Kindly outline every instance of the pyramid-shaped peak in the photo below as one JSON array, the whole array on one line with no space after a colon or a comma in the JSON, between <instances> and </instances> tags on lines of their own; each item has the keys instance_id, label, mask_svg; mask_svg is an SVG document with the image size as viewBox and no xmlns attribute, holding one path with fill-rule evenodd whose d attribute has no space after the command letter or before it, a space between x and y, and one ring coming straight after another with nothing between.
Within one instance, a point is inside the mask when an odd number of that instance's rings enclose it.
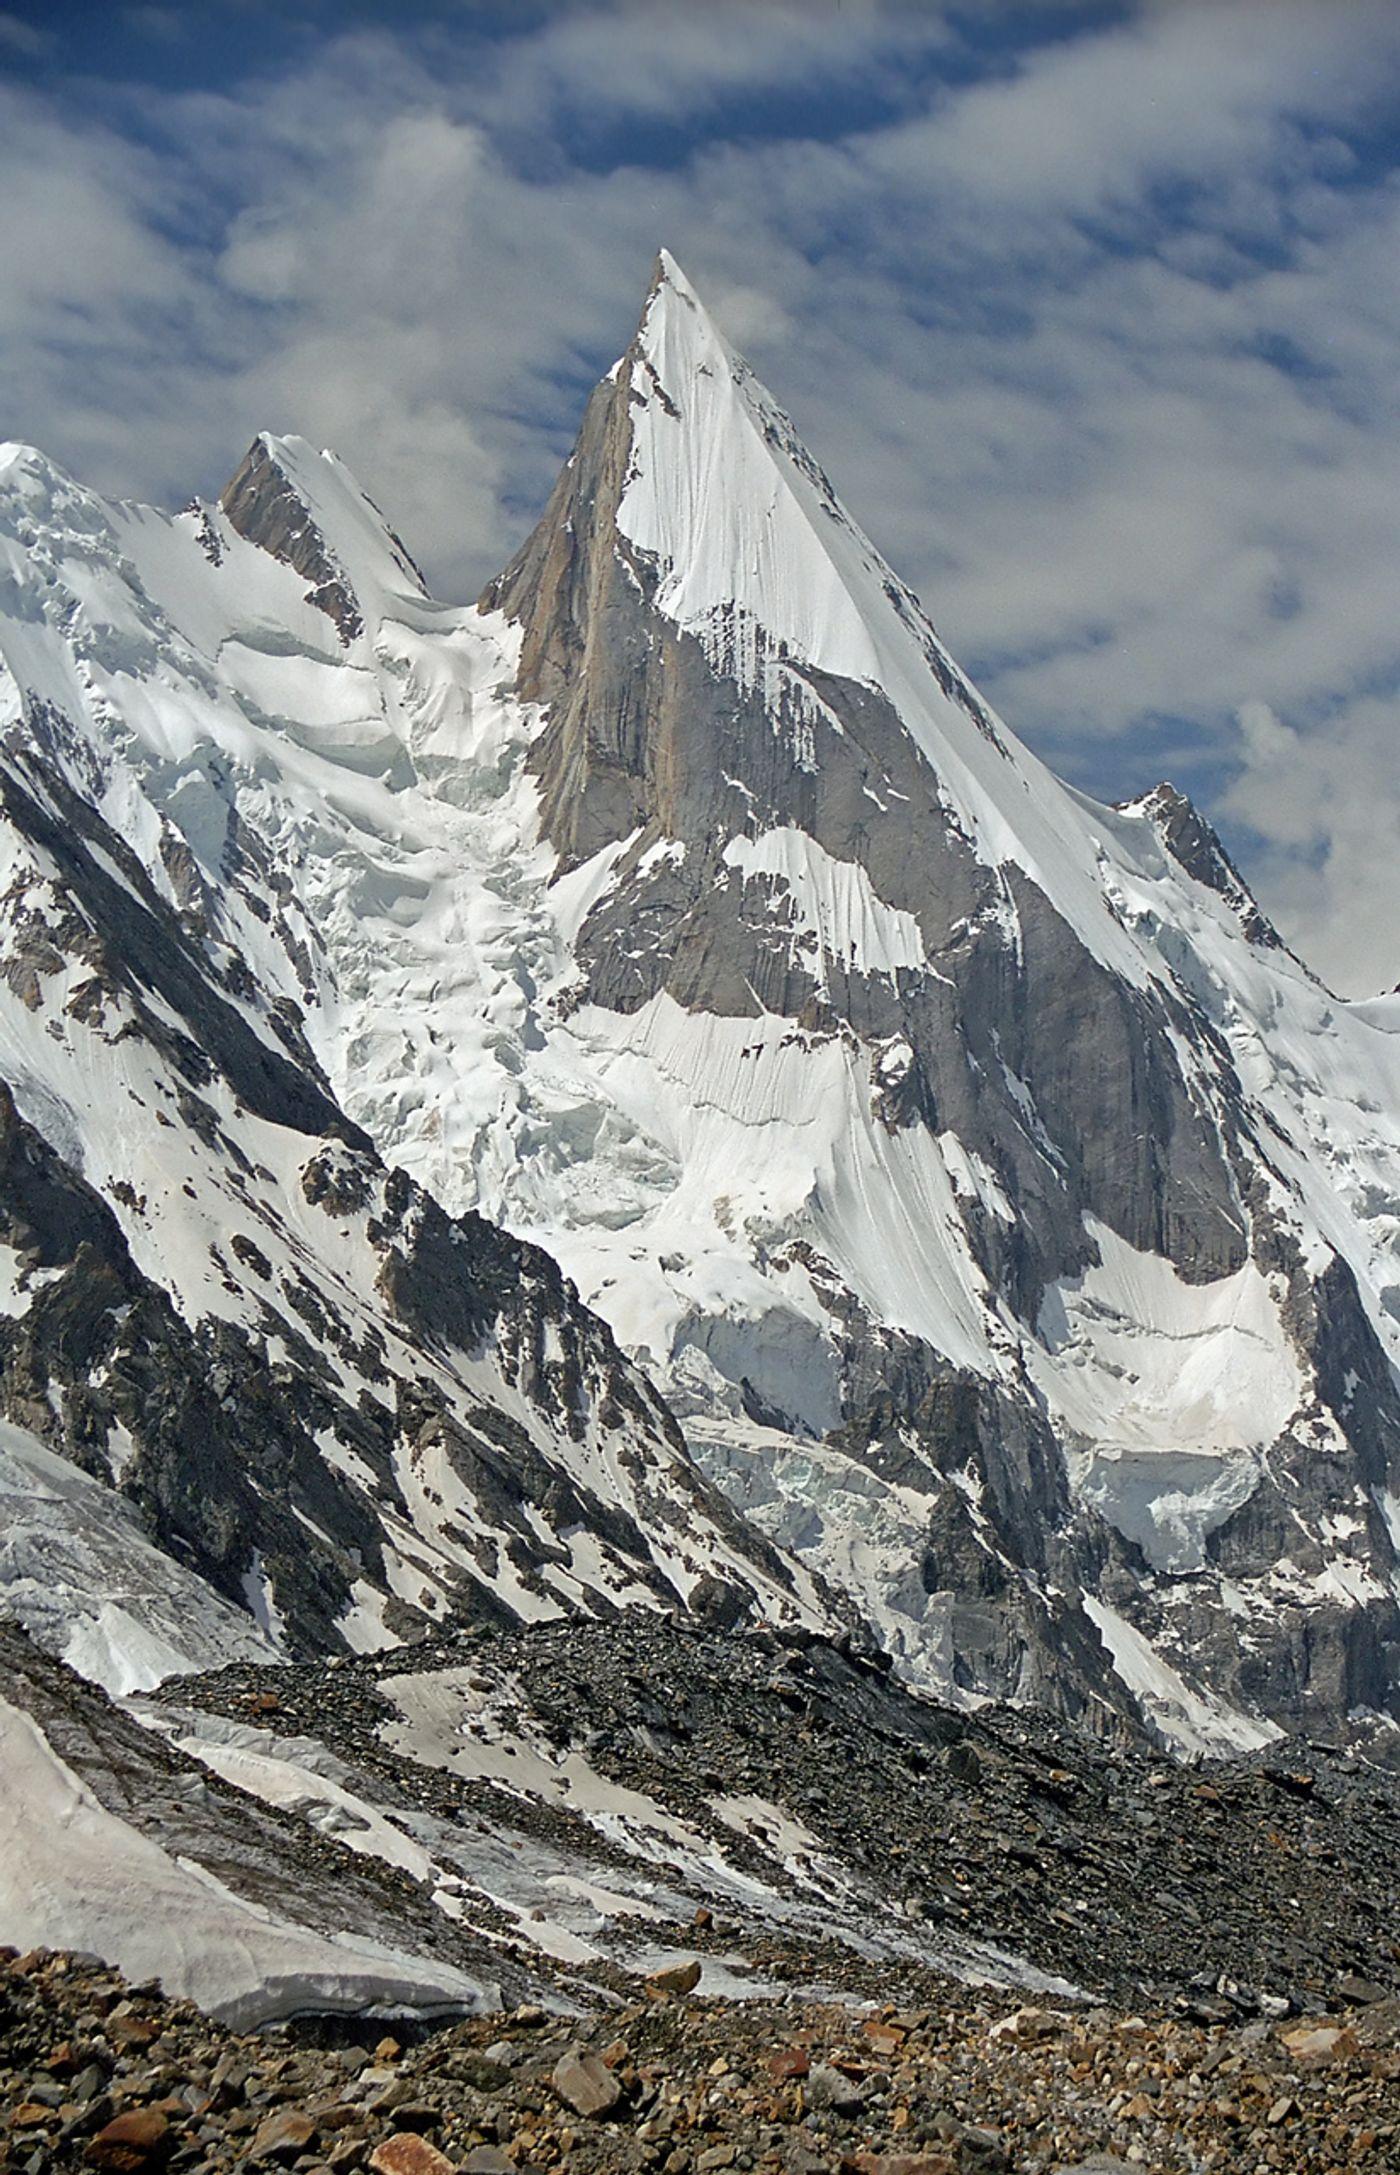
<instances>
[{"instance_id":1,"label":"pyramid-shaped peak","mask_svg":"<svg viewBox=\"0 0 1400 2175\"><path fill-rule=\"evenodd\" d=\"M692 309L702 309L700 298L669 250L657 250L657 259L652 266L652 280L646 292L646 309L643 313L643 318L650 314L652 303L662 294L690 304Z\"/></svg>"},{"instance_id":2,"label":"pyramid-shaped peak","mask_svg":"<svg viewBox=\"0 0 1400 2175\"><path fill-rule=\"evenodd\" d=\"M332 619L347 642L363 632L365 603L382 594L425 593L423 576L377 507L334 453L317 450L306 438L262 432L255 437L241 465L220 496L220 504L229 522L243 537L288 564L311 584L307 598Z\"/></svg>"},{"instance_id":3,"label":"pyramid-shaped peak","mask_svg":"<svg viewBox=\"0 0 1400 2175\"><path fill-rule=\"evenodd\" d=\"M704 315L703 307L696 289L674 256L666 248L658 250L648 291L647 306L648 313L655 298L663 293L684 303Z\"/></svg>"}]
</instances>

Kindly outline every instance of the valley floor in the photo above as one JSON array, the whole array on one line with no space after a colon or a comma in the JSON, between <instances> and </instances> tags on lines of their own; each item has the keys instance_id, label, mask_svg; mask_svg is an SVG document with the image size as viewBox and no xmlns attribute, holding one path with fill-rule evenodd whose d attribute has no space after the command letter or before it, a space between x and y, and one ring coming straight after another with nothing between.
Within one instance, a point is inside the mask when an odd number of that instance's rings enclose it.
<instances>
[{"instance_id":1,"label":"valley floor","mask_svg":"<svg viewBox=\"0 0 1400 2175\"><path fill-rule=\"evenodd\" d=\"M161 1864L221 1889L224 1932L91 1888L73 1868L77 1829L11 1836L0 1863L31 1926L48 1893L91 1922L23 1955L0 1951L0 2171L295 2168L303 2175L524 2175L530 2169L647 2175L1012 2175L1390 2170L1400 2166L1400 1953L1394 1909L1400 1780L1353 1750L1301 1744L1227 1765L1187 1768L1130 1740L1101 1744L1033 1712L952 1713L905 1691L869 1659L808 1635L717 1631L636 1611L612 1621L464 1631L380 1656L280 1667L239 1663L118 1705L9 1630L0 1641L5 1696L68 1779L68 1803L121 1827L131 1868ZM340 2014L266 1975L257 1926L346 1945ZM376 2022L363 2011L373 1954L396 1960ZM413 2019L385 2018L398 1983L418 1988Z\"/></svg>"},{"instance_id":2,"label":"valley floor","mask_svg":"<svg viewBox=\"0 0 1400 2175\"><path fill-rule=\"evenodd\" d=\"M1017 2006L1013 1997L925 1985L863 2008L791 1997L743 2005L658 1992L580 2020L533 2006L438 2028L296 2024L242 2036L80 1957L7 1952L0 1962L0 2168L42 2175L65 2170L294 2168L306 2175L511 2175L518 2169L717 2175L732 2169L795 2175L990 2175L1068 2169L1111 2175L1287 2170L1376 2175L1400 2165L1400 2002L1391 1999L1320 2020L1200 2024L1179 2013Z\"/></svg>"}]
</instances>

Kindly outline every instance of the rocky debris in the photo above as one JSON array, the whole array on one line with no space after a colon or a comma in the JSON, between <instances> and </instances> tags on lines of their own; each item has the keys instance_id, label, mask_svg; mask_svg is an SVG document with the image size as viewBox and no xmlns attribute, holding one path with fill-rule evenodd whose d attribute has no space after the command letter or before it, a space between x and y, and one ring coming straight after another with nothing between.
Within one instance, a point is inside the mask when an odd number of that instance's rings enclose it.
<instances>
[{"instance_id":1,"label":"rocky debris","mask_svg":"<svg viewBox=\"0 0 1400 2175\"><path fill-rule=\"evenodd\" d=\"M1313 1774L1306 1794L1277 1786L1278 1758L1192 1769L1143 1748L1107 1749L1033 1711L953 1712L910 1694L871 1656L811 1636L711 1631L635 1610L617 1619L440 1636L411 1650L414 1678L466 1685L477 1726L641 1795L720 1854L742 1879L723 1890L699 1868L657 1861L664 1837L637 1838L512 1779L509 1789L453 1768L466 1710L449 1706L441 1765L422 1765L403 1732L392 1686L409 1663L402 1653L282 1670L239 1665L165 1686L155 1704L245 1720L259 1696L277 1690L277 1728L319 1741L345 1762L354 1790L422 1835L430 1818L452 1840L475 1914L465 1836L478 1828L536 1841L584 1877L653 1898L664 1880L675 1922L612 1921L609 1953L634 1975L587 1967L584 1980L677 1997L706 1958L773 1984L838 1986L861 1998L927 1999L931 1975L1039 1973L1008 2006L1015 2043L1035 2045L1050 1980L1104 1999L1172 2006L1201 2024L1303 2020L1371 1992L1400 1995L1400 1950L1393 1922L1394 1867L1400 1862L1400 1780L1354 1753L1300 1745L1287 1770ZM509 1928L517 1954L588 2001L587 1982L530 1949L529 1918Z\"/></svg>"},{"instance_id":2,"label":"rocky debris","mask_svg":"<svg viewBox=\"0 0 1400 2175\"><path fill-rule=\"evenodd\" d=\"M609 2005L582 2024L527 2007L503 2016L401 2028L393 2055L380 2055L382 2024L308 2019L259 2034L234 2034L149 1987L133 1988L89 1957L0 1955L0 2168L8 2175L167 2168L211 2175L242 2168L338 2175L525 2175L529 2168L592 2175L700 2175L1053 2175L1273 2175L1389 2175L1400 2161L1400 2000L1330 2016L1330 2059L1300 2060L1292 2026L1271 2020L1206 2024L1158 2011L1045 2009L1034 2033L997 2029L1016 2010L1012 1998L953 1989L915 2008L787 1997L742 2005L699 1999ZM606 2083L605 2103L583 2114L557 2080L578 2070ZM152 2027L144 2041L118 2029L133 2020Z\"/></svg>"},{"instance_id":3,"label":"rocky debris","mask_svg":"<svg viewBox=\"0 0 1400 2175\"><path fill-rule=\"evenodd\" d=\"M576 2113L583 2116L597 2116L609 2113L621 2099L621 2088L612 2073L599 2056L580 2048L570 2046L561 2057L551 2074L551 2082L558 2096Z\"/></svg>"}]
</instances>

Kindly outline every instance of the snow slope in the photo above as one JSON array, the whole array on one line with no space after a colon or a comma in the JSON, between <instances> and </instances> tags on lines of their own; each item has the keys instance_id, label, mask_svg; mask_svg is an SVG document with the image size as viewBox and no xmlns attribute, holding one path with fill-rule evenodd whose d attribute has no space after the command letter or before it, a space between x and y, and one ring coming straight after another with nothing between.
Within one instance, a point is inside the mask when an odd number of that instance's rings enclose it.
<instances>
[{"instance_id":1,"label":"snow slope","mask_svg":"<svg viewBox=\"0 0 1400 2175\"><path fill-rule=\"evenodd\" d=\"M82 1675L116 1696L149 1689L174 1671L217 1667L227 1661L272 1661L282 1658L277 1640L161 1550L142 1531L132 1506L19 1428L0 1421L0 1609Z\"/></svg>"}]
</instances>

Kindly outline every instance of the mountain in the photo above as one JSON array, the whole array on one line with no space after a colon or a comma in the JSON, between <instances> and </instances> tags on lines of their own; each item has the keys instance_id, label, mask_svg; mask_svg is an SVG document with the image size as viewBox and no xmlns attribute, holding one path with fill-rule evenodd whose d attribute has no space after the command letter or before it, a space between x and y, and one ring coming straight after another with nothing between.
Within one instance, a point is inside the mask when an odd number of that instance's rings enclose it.
<instances>
[{"instance_id":1,"label":"mountain","mask_svg":"<svg viewBox=\"0 0 1400 2175\"><path fill-rule=\"evenodd\" d=\"M635 340L595 393L541 524L475 608L443 605L342 463L294 438L260 437L220 500L173 516L97 498L22 447L0 466L2 1212L8 1257L0 1375L18 1510L4 1570L35 1634L122 1693L237 1648L247 1659L388 1646L464 1616L511 1622L628 1607L873 1633L908 1684L947 1699L1039 1702L1102 1732L1145 1726L1183 1752L1259 1749L1283 1730L1359 1731L1392 1746L1400 1711L1400 999L1341 1003L1281 944L1204 819L1168 785L1114 810L1067 789L991 714L672 262L662 256ZM168 1561L174 1596L135 1633L118 1581L158 1588Z\"/></svg>"},{"instance_id":2,"label":"mountain","mask_svg":"<svg viewBox=\"0 0 1400 2175\"><path fill-rule=\"evenodd\" d=\"M336 783L353 804L376 789L345 752L359 721L341 726L340 760L301 756L283 720L246 691L262 671L343 711L367 676L297 641L298 580L228 528L227 550L203 514L178 521L99 503L29 453L11 453L0 479L5 521L0 1052L0 1233L5 1259L0 1378L8 1517L3 1566L12 1609L56 1650L120 1693L235 1653L294 1656L389 1645L462 1613L521 1618L634 1603L742 1609L755 1591L801 1615L803 1583L695 1472L672 1416L546 1256L470 1212L449 1216L345 1117L308 1044L297 1005L259 965L275 953L288 986L311 985L322 950L311 903L297 892L298 849L239 811L242 793L311 822L334 855Z\"/></svg>"}]
</instances>

